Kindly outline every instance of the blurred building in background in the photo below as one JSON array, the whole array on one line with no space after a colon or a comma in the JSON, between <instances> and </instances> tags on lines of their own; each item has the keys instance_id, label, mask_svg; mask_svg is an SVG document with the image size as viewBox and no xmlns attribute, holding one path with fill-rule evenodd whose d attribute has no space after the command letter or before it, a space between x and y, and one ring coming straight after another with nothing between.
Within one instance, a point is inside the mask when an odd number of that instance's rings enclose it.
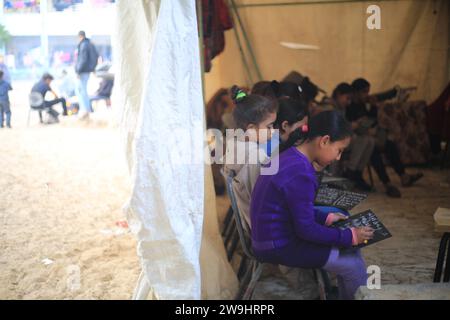
<instances>
[{"instance_id":1,"label":"blurred building in background","mask_svg":"<svg viewBox=\"0 0 450 320\"><path fill-rule=\"evenodd\" d=\"M96 46L103 61L108 62L112 61L111 38L114 21L115 0L0 0L0 22L11 35L11 39L1 50L10 71L13 79L26 79L35 78L43 72L48 70L57 74L62 70L72 68L76 53L78 41L77 32L83 29Z\"/></svg>"}]
</instances>

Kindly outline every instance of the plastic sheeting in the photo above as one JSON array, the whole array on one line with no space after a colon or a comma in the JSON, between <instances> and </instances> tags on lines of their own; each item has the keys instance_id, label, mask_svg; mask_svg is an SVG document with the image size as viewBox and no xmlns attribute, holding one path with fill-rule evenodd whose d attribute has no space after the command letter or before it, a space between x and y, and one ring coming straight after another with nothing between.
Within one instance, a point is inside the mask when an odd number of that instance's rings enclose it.
<instances>
[{"instance_id":1,"label":"plastic sheeting","mask_svg":"<svg viewBox=\"0 0 450 320\"><path fill-rule=\"evenodd\" d=\"M202 94L199 48L195 1L185 0L148 0L130 1L120 0L117 5L117 22L114 43L116 60L118 68L115 97L121 112L121 126L133 186L129 202L125 208L130 227L138 241L137 252L140 258L142 269L134 295L134 299L145 299L150 297L162 299L225 299L232 298L237 288L237 280L225 256L225 252L219 234L210 166L206 166L203 158L204 108Z\"/></svg>"}]
</instances>

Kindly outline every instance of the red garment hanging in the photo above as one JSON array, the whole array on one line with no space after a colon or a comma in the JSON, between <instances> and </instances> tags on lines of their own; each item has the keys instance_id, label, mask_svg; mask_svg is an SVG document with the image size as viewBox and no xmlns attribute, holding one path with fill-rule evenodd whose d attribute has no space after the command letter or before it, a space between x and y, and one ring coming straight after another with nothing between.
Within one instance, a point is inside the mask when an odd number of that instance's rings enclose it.
<instances>
[{"instance_id":1,"label":"red garment hanging","mask_svg":"<svg viewBox=\"0 0 450 320\"><path fill-rule=\"evenodd\" d=\"M222 52L225 47L225 38L224 31L232 28L233 26L232 21L227 6L223 0L202 0L203 27L204 57L205 72L209 72L212 66L211 63L212 59Z\"/></svg>"}]
</instances>

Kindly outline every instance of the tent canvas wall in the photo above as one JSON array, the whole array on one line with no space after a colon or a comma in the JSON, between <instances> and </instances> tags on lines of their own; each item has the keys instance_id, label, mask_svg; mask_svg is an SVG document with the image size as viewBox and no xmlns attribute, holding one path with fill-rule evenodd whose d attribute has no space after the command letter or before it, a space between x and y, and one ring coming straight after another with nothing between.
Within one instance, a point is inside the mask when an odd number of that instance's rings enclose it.
<instances>
[{"instance_id":1,"label":"tent canvas wall","mask_svg":"<svg viewBox=\"0 0 450 320\"><path fill-rule=\"evenodd\" d=\"M449 32L449 2L444 0L345 1L245 0L235 0L239 12L264 80L281 79L293 69L308 76L329 94L338 83L344 81L349 82L358 77L363 77L372 82L372 91L379 91L392 87L397 84L405 86L417 86L418 90L410 99L423 99L429 102L437 97L449 80L448 58ZM233 84L249 85L239 51L233 29L226 33L225 51L213 61L212 71L206 75L206 96L210 98L219 87L229 87ZM368 17L367 8L374 3L380 7L381 21L381 29L368 29L366 22ZM309 44L319 46L320 50L294 50L279 45L281 41ZM257 75L251 63L252 74Z\"/></svg>"}]
</instances>

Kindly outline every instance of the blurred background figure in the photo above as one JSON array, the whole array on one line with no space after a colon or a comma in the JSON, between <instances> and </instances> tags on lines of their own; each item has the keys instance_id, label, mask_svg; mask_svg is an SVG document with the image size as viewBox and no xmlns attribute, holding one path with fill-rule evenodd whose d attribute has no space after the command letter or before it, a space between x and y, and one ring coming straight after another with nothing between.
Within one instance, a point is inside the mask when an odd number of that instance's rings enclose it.
<instances>
[{"instance_id":1,"label":"blurred background figure","mask_svg":"<svg viewBox=\"0 0 450 320\"><path fill-rule=\"evenodd\" d=\"M105 101L107 107L111 107L111 97L114 84L114 75L112 65L109 63L103 63L96 68L95 74L98 78L102 79L97 90L94 95L90 97L91 109L94 109L91 103L95 101L97 102L103 100Z\"/></svg>"},{"instance_id":2,"label":"blurred background figure","mask_svg":"<svg viewBox=\"0 0 450 320\"><path fill-rule=\"evenodd\" d=\"M11 84L11 79L9 70L6 64L5 65L4 56L2 55L0 55L0 71L4 72L3 73L3 80Z\"/></svg>"},{"instance_id":3,"label":"blurred background figure","mask_svg":"<svg viewBox=\"0 0 450 320\"><path fill-rule=\"evenodd\" d=\"M76 91L80 108L84 112L80 115L80 119L84 119L88 117L89 113L93 111L92 110L87 89L90 73L94 71L97 65L98 60L99 56L97 51L95 47L87 37L85 31L79 31L78 35L79 39L77 58L75 69L78 76Z\"/></svg>"}]
</instances>

